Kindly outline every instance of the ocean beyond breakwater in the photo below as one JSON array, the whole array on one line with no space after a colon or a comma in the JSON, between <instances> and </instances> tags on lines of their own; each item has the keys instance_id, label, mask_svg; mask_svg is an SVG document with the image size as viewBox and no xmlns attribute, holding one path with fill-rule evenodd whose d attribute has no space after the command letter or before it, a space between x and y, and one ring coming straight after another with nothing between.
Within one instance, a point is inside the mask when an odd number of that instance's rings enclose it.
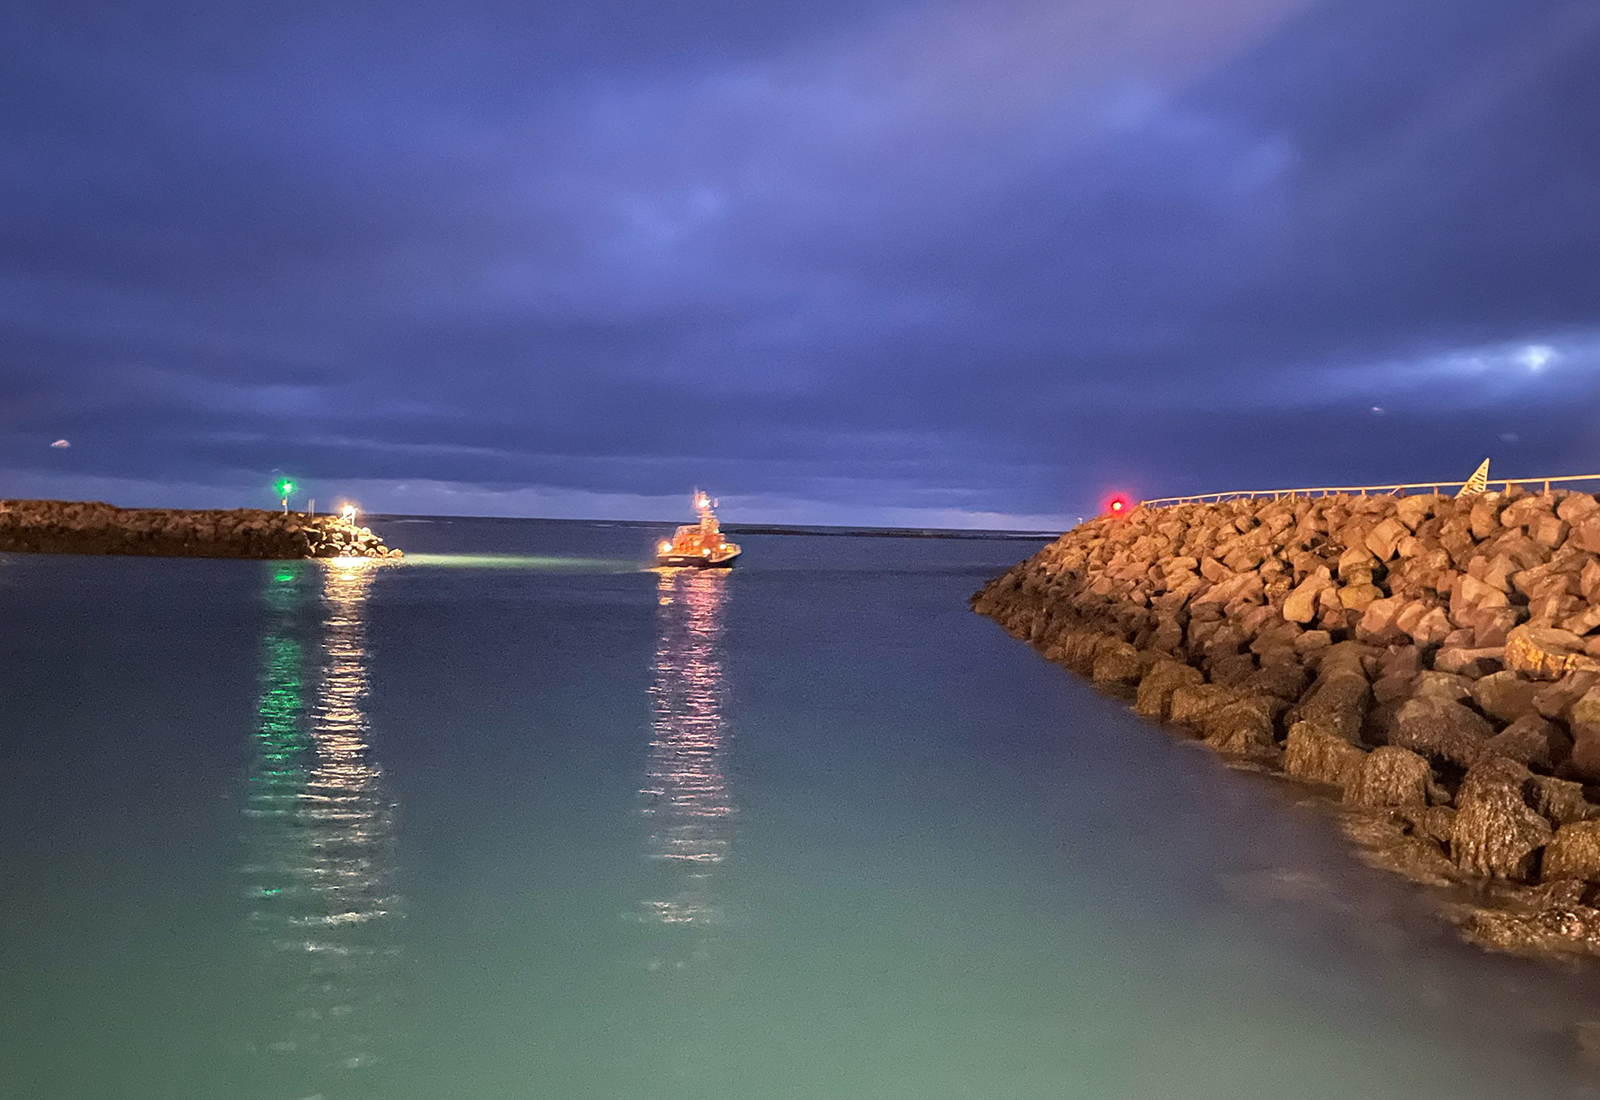
<instances>
[{"instance_id":1,"label":"ocean beyond breakwater","mask_svg":"<svg viewBox=\"0 0 1600 1100\"><path fill-rule=\"evenodd\" d=\"M1600 956L1600 582L1600 502L1586 493L1526 494L1514 489L1457 500L1434 495L1251 499L1134 511L1081 524L973 595L973 609L1109 692L1131 698L1138 713L1195 736L1237 765L1308 783L1328 804L1365 859L1430 887L1442 914L1480 946L1545 957Z\"/></svg>"},{"instance_id":2,"label":"ocean beyond breakwater","mask_svg":"<svg viewBox=\"0 0 1600 1100\"><path fill-rule=\"evenodd\" d=\"M362 557L400 557L402 552L386 547L372 531L338 515L316 515L255 509L203 510L120 508L101 502L72 502L48 500L0 500L0 552L23 552L263 559Z\"/></svg>"}]
</instances>

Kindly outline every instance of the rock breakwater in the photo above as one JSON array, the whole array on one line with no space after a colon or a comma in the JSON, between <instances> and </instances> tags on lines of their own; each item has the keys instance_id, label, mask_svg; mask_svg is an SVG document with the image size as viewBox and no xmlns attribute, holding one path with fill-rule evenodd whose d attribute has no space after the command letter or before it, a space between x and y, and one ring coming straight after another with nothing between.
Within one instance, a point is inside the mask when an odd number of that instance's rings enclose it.
<instances>
[{"instance_id":1,"label":"rock breakwater","mask_svg":"<svg viewBox=\"0 0 1600 1100\"><path fill-rule=\"evenodd\" d=\"M72 502L41 500L0 500L0 552L27 552L270 559L351 557L398 558L402 552L387 547L369 530L339 516L318 516L253 509L215 510L126 509L99 502Z\"/></svg>"},{"instance_id":2,"label":"rock breakwater","mask_svg":"<svg viewBox=\"0 0 1600 1100\"><path fill-rule=\"evenodd\" d=\"M1082 524L982 588L971 605L1052 659L1132 702L1137 712L1202 741L1237 765L1309 783L1328 803L1367 860L1433 887L1444 914L1484 946L1537 955L1600 955L1600 500L1583 493L1527 494L1514 490L1459 500L1436 496L1249 499L1134 511Z\"/></svg>"}]
</instances>

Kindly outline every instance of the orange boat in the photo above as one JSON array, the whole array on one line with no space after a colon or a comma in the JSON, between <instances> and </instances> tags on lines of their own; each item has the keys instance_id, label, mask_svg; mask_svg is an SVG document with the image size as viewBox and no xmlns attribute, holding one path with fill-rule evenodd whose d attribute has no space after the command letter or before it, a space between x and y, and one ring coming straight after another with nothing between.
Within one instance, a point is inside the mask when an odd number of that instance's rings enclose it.
<instances>
[{"instance_id":1,"label":"orange boat","mask_svg":"<svg viewBox=\"0 0 1600 1100\"><path fill-rule=\"evenodd\" d=\"M720 530L713 508L715 502L702 492L696 489L692 501L699 514L699 523L679 526L670 541L663 540L658 546L657 560L659 565L708 568L727 568L732 566L741 552L740 547L727 541Z\"/></svg>"}]
</instances>

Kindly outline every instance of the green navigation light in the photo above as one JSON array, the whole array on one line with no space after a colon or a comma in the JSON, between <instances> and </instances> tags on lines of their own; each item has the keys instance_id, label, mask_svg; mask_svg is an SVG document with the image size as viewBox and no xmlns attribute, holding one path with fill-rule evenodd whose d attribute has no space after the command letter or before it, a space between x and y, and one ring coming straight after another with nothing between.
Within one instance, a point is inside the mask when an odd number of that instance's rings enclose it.
<instances>
[{"instance_id":1,"label":"green navigation light","mask_svg":"<svg viewBox=\"0 0 1600 1100\"><path fill-rule=\"evenodd\" d=\"M274 487L276 494L281 498L286 497L293 493L296 487L294 482L285 476L275 480Z\"/></svg>"}]
</instances>

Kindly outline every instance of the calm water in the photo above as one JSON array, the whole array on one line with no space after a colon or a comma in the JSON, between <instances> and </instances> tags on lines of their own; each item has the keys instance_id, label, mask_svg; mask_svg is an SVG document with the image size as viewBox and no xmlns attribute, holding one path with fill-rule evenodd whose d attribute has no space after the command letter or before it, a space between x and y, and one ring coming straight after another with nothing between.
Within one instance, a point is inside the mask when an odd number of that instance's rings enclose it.
<instances>
[{"instance_id":1,"label":"calm water","mask_svg":"<svg viewBox=\"0 0 1600 1100\"><path fill-rule=\"evenodd\" d=\"M968 592L1037 543L745 536L746 560L732 575L641 570L657 531L618 525L491 521L406 521L377 526L412 555L401 567L0 556L0 1096L24 1098L825 1098L1467 1098L1589 1095L1563 1029L1600 1012L1593 978L1477 955L1419 919L1404 889L1352 863L1320 818L1137 721L964 609Z\"/></svg>"}]
</instances>

